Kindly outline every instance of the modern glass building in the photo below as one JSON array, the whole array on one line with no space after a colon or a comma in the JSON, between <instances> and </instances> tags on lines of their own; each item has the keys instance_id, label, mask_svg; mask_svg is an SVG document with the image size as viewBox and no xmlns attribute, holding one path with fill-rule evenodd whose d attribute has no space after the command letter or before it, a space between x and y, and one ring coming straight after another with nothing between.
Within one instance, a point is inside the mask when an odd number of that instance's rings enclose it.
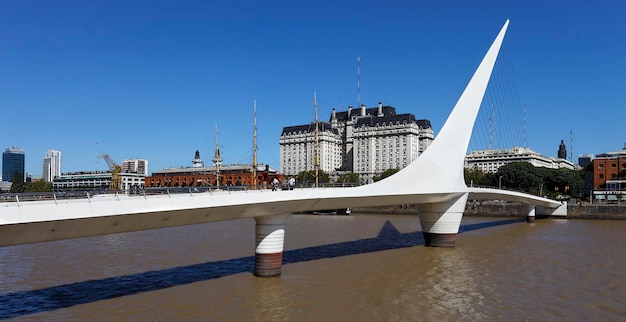
<instances>
[{"instance_id":1,"label":"modern glass building","mask_svg":"<svg viewBox=\"0 0 626 322\"><path fill-rule=\"evenodd\" d=\"M3 152L2 165L2 180L8 182L12 182L13 178L16 173L21 174L25 180L25 152L21 149L17 147L11 147L13 148L8 148Z\"/></svg>"}]
</instances>

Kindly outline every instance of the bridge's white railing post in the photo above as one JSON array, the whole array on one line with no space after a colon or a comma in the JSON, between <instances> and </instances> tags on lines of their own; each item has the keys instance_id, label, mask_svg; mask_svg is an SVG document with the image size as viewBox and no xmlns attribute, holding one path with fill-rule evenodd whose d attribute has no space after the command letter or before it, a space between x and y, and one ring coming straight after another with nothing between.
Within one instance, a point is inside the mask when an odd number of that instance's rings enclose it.
<instances>
[{"instance_id":1,"label":"bridge's white railing post","mask_svg":"<svg viewBox=\"0 0 626 322\"><path fill-rule=\"evenodd\" d=\"M288 214L275 215L259 217L255 217L256 225L255 273L256 276L266 277L277 276L281 274L282 258L284 245L285 225Z\"/></svg>"},{"instance_id":2,"label":"bridge's white railing post","mask_svg":"<svg viewBox=\"0 0 626 322\"><path fill-rule=\"evenodd\" d=\"M468 196L466 193L455 199L447 202L437 203L418 204L417 208L426 246L443 247L454 247Z\"/></svg>"}]
</instances>

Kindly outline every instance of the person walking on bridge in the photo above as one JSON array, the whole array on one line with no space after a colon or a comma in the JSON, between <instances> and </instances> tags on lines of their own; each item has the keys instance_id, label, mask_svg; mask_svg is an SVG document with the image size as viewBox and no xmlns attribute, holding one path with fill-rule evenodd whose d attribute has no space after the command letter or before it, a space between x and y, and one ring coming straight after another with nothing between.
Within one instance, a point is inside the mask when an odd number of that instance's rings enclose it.
<instances>
[{"instance_id":1,"label":"person walking on bridge","mask_svg":"<svg viewBox=\"0 0 626 322\"><path fill-rule=\"evenodd\" d=\"M289 190L293 190L295 186L295 179L291 176L288 181Z\"/></svg>"}]
</instances>

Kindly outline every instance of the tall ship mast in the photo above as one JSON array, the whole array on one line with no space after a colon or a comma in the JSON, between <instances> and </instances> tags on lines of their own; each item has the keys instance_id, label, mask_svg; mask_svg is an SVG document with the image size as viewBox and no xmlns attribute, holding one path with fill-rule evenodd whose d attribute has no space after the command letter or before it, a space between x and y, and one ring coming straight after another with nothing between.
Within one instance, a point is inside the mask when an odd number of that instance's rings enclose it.
<instances>
[{"instance_id":1,"label":"tall ship mast","mask_svg":"<svg viewBox=\"0 0 626 322\"><path fill-rule=\"evenodd\" d=\"M216 172L216 185L219 189L220 183L220 167L222 163L222 159L219 150L218 138L218 134L217 123L215 126L215 152L213 160L215 166Z\"/></svg>"},{"instance_id":2,"label":"tall ship mast","mask_svg":"<svg viewBox=\"0 0 626 322\"><path fill-rule=\"evenodd\" d=\"M254 100L254 123L253 144L253 159L252 170L253 180L252 179L253 188L251 189L256 189L257 183L257 132L256 111L256 100Z\"/></svg>"},{"instance_id":3,"label":"tall ship mast","mask_svg":"<svg viewBox=\"0 0 626 322\"><path fill-rule=\"evenodd\" d=\"M319 160L319 132L318 111L318 107L316 99L316 94L314 91L314 96L315 118L315 187L318 187L319 183L319 165L320 167Z\"/></svg>"}]
</instances>

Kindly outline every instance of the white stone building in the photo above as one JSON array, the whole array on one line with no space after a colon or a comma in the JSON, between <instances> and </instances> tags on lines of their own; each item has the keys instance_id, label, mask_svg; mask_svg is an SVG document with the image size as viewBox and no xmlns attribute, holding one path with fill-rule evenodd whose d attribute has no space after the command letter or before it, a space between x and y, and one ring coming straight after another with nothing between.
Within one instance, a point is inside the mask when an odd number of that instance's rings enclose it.
<instances>
[{"instance_id":1,"label":"white stone building","mask_svg":"<svg viewBox=\"0 0 626 322\"><path fill-rule=\"evenodd\" d=\"M347 111L337 112L333 109L329 122L318 122L320 169L326 172L341 171L358 173L363 182L372 182L373 176L378 175L389 169L400 169L405 167L418 157L430 144L434 138L434 133L429 120L416 120L413 114L396 114L396 108L379 103L377 107L367 108L363 104L359 110L349 107ZM312 170L315 166L315 122L308 125L285 127L281 135L280 142L281 172L287 175L293 175L305 170Z\"/></svg>"},{"instance_id":2,"label":"white stone building","mask_svg":"<svg viewBox=\"0 0 626 322\"><path fill-rule=\"evenodd\" d=\"M569 160L562 158L546 157L528 148L516 147L508 149L495 149L471 151L465 158L465 169L477 168L486 173L496 173L500 167L506 164L514 162L527 162L536 167L542 167L554 169L564 168L573 170L579 168Z\"/></svg>"},{"instance_id":3,"label":"white stone building","mask_svg":"<svg viewBox=\"0 0 626 322\"><path fill-rule=\"evenodd\" d=\"M341 167L342 158L341 153L341 137L336 129L332 127L330 123L324 122L317 122L317 141L316 141L316 122L307 125L293 126L283 128L280 140L280 154L281 172L287 175L294 175L302 171L314 170L316 163L316 153L319 159L319 169L326 172L331 172ZM319 150L316 146L316 142L319 143Z\"/></svg>"}]
</instances>

